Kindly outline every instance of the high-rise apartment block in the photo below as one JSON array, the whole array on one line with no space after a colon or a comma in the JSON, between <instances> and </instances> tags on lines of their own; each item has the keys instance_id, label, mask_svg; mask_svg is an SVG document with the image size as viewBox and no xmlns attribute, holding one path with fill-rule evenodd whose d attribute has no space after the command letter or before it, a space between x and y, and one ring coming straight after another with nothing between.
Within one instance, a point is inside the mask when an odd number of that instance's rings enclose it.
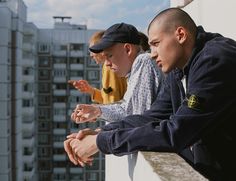
<instances>
[{"instance_id":1,"label":"high-rise apartment block","mask_svg":"<svg viewBox=\"0 0 236 181\"><path fill-rule=\"evenodd\" d=\"M0 112L0 180L3 181L58 181L62 180L79 181L104 181L104 156L97 154L93 165L83 168L73 165L69 160L64 150L63 143L69 133L75 132L86 127L90 127L95 128L100 126L101 122L77 125L71 121L70 116L71 112L78 103L90 103L90 97L74 89L74 88L66 82L71 79L75 80L84 79L88 80L93 86L100 87L101 77L101 68L90 58L88 48L88 41L91 36L96 30L89 30L86 25L74 25L69 22L70 17L54 17L55 23L53 29L41 29L26 20L26 12L27 8L22 0L0 0Z\"/></svg>"}]
</instances>

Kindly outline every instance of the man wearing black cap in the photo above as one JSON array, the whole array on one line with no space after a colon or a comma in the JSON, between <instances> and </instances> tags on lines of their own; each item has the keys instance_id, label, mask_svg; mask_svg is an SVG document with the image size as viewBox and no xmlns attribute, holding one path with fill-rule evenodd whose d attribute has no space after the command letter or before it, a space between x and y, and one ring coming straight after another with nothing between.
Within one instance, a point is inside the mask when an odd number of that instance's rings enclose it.
<instances>
[{"instance_id":1,"label":"man wearing black cap","mask_svg":"<svg viewBox=\"0 0 236 181\"><path fill-rule=\"evenodd\" d=\"M106 62L104 63L112 69L115 73L122 77L128 77L128 85L127 90L122 101L118 103L105 105L78 105L71 117L75 121L78 123L95 120L98 116L108 121L119 121L127 115L136 114L142 114L146 110L150 108L158 94L163 77L162 73L157 67L154 61L150 58L150 54L142 51L140 44L140 34L134 26L123 23L115 24L106 30L105 33L100 42L89 48L91 52L98 53L103 52L106 57ZM70 147L69 145L74 143L77 139L72 139L77 135L72 133L64 143L67 152L70 160L73 160L73 156L69 153ZM75 164L79 163L80 165L84 165L84 162L80 162L77 157ZM131 158L134 159L135 155Z\"/></svg>"},{"instance_id":2,"label":"man wearing black cap","mask_svg":"<svg viewBox=\"0 0 236 181\"><path fill-rule=\"evenodd\" d=\"M122 101L116 104L100 105L78 105L74 112L72 114L72 119L78 123L89 121L93 120L99 116L104 119L108 121L117 121L123 118L128 115L135 114L142 114L145 110L149 109L152 103L156 97L159 91L162 75L160 71L157 67L154 61L150 59L150 54L142 52L140 48L140 37L139 33L135 27L129 24L123 23L118 23L120 24L115 24L106 30L102 38L98 43L94 45L89 48L91 52L98 53L103 52L106 58L105 64L114 72L121 77L128 77L128 87L126 92Z\"/></svg>"}]
</instances>

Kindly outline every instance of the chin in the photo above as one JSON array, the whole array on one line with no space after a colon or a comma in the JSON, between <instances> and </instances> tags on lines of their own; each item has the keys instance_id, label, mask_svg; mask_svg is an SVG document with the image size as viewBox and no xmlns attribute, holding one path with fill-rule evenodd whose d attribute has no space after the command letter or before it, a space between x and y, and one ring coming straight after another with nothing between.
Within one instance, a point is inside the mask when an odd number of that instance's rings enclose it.
<instances>
[{"instance_id":1,"label":"chin","mask_svg":"<svg viewBox=\"0 0 236 181\"><path fill-rule=\"evenodd\" d=\"M163 73L167 74L168 73L171 71L170 69L162 67L161 69Z\"/></svg>"}]
</instances>

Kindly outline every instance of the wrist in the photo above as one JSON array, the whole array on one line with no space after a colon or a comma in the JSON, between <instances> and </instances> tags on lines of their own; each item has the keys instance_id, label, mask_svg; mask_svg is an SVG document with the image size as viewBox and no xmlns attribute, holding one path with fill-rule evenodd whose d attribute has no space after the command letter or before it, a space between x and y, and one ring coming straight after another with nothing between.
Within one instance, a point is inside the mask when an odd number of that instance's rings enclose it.
<instances>
[{"instance_id":1,"label":"wrist","mask_svg":"<svg viewBox=\"0 0 236 181\"><path fill-rule=\"evenodd\" d=\"M93 96L95 92L95 88L93 86L92 88L91 86L90 91L91 96Z\"/></svg>"}]
</instances>

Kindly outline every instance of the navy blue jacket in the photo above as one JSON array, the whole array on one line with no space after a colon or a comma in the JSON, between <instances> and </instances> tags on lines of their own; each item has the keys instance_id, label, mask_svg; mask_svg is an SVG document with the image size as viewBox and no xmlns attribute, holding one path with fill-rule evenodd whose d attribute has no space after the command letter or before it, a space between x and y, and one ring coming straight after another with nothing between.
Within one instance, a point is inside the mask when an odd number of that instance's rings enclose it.
<instances>
[{"instance_id":1,"label":"navy blue jacket","mask_svg":"<svg viewBox=\"0 0 236 181\"><path fill-rule=\"evenodd\" d=\"M181 156L193 167L209 179L214 180L229 180L234 178L235 150L235 137L236 107L236 42L218 34L208 33L203 30L202 27L198 27L198 31L194 50L183 71L176 69L171 72L167 75L165 83L159 95L150 110L146 111L143 115L132 115L127 117L121 121L108 124L103 127L103 131L97 136L97 143L99 150L106 154L124 155L137 151L175 152ZM183 90L181 79L184 75L186 78L186 95Z\"/></svg>"}]
</instances>

